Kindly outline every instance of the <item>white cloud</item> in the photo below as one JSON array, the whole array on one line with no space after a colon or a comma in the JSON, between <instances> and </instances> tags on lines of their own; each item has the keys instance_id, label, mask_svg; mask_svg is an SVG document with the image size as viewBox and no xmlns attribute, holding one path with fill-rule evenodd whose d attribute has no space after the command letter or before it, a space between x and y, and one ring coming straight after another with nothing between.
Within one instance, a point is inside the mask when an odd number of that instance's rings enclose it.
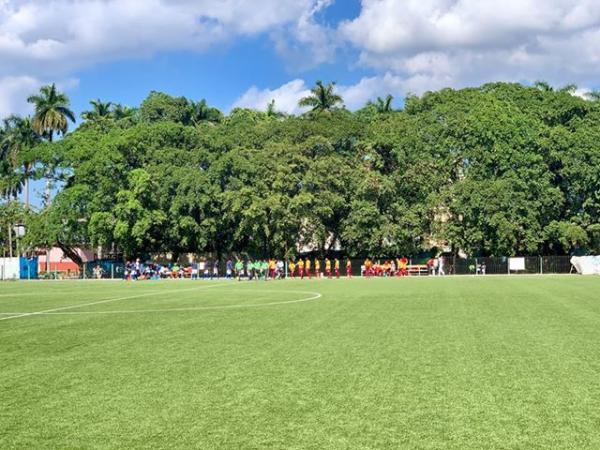
<instances>
[{"instance_id":1,"label":"white cloud","mask_svg":"<svg viewBox=\"0 0 600 450\"><path fill-rule=\"evenodd\" d=\"M298 71L334 61L338 50L347 46L359 50L358 65L372 69L376 75L364 78L352 86L338 86L350 109L358 108L368 100L389 93L398 96L446 87L460 87L492 81L531 81L543 79L557 85L574 82L586 88L597 86L600 63L600 0L469 0L362 0L358 17L341 23L336 29L318 22L318 15L336 0L162 0L0 0L0 115L27 110L21 95L44 82L69 79L75 71L103 61L153 56L157 52L175 50L201 51L221 43L263 33L271 37L277 53ZM235 104L263 109L273 97L281 110L298 113L297 100L308 92L307 83L298 79L277 88L266 89L250 88Z\"/></svg>"},{"instance_id":2,"label":"white cloud","mask_svg":"<svg viewBox=\"0 0 600 450\"><path fill-rule=\"evenodd\" d=\"M348 86L339 86L338 92L344 100L345 104L349 109L354 110L361 108L369 101L375 100L379 96L384 97L389 94L397 97L401 96L406 89L405 79L386 72L386 74L382 76L367 77L360 80L357 84Z\"/></svg>"},{"instance_id":3,"label":"white cloud","mask_svg":"<svg viewBox=\"0 0 600 450\"><path fill-rule=\"evenodd\" d=\"M313 19L315 13L329 4L329 0L261 0L260 5L254 0L0 0L0 77L3 81L4 96L16 97L17 91L14 79L50 80L68 78L74 71L101 62L126 58L150 56L160 51L179 50L202 51L214 45L245 36L289 30L302 45L322 47L325 37L319 37L320 29ZM16 111L23 109L20 105L8 107L8 101L1 109ZM9 93L12 86L16 91Z\"/></svg>"},{"instance_id":4,"label":"white cloud","mask_svg":"<svg viewBox=\"0 0 600 450\"><path fill-rule=\"evenodd\" d=\"M305 111L297 105L300 99L310 94L310 91L305 82L299 78L274 89L260 89L254 86L245 93L234 103L233 107L238 107L255 109L266 111L268 103L275 99L275 110L293 114L298 114Z\"/></svg>"},{"instance_id":5,"label":"white cloud","mask_svg":"<svg viewBox=\"0 0 600 450\"><path fill-rule=\"evenodd\" d=\"M338 45L338 39L335 31L316 22L315 15L332 4L335 0L317 0L312 8L305 11L290 29L274 31L271 35L277 53L287 61L288 65L297 70L303 70L312 68L324 63L331 62L335 59L335 55Z\"/></svg>"},{"instance_id":6,"label":"white cloud","mask_svg":"<svg viewBox=\"0 0 600 450\"><path fill-rule=\"evenodd\" d=\"M274 89L260 89L256 87L252 87L235 102L233 107L245 107L264 111L270 101L275 100L275 107L279 111L295 114L305 112L306 108L299 108L298 103L301 98L310 95L310 88L304 80L296 79ZM355 110L364 106L368 101L391 94L398 98L405 92L409 92L410 82L401 77L387 73L381 76L367 77L360 80L357 84L336 86L336 92L341 95L347 108Z\"/></svg>"},{"instance_id":7,"label":"white cloud","mask_svg":"<svg viewBox=\"0 0 600 450\"><path fill-rule=\"evenodd\" d=\"M6 117L12 114L26 114L31 112L31 107L23 101L41 85L40 81L34 78L26 76L19 77L0 77L0 118Z\"/></svg>"},{"instance_id":8,"label":"white cloud","mask_svg":"<svg viewBox=\"0 0 600 450\"><path fill-rule=\"evenodd\" d=\"M286 24L310 21L310 14L319 4L321 0L262 0L259 8L252 0L55 0L46 1L36 0L13 1L0 3L0 59L4 62L0 67L0 76L21 69L52 75L67 72L94 62L125 57L150 55L158 51L179 49L202 50L216 43L242 35L261 33Z\"/></svg>"},{"instance_id":9,"label":"white cloud","mask_svg":"<svg viewBox=\"0 0 600 450\"><path fill-rule=\"evenodd\" d=\"M496 0L362 0L362 8L359 17L340 24L339 31L341 36L360 50L360 64L383 71L390 71L399 76L416 92L447 86L458 87L495 80L532 81L536 79L545 79L557 84L573 82L589 85L597 82L597 70L600 58L600 2L596 0L505 0L499 4Z\"/></svg>"}]
</instances>

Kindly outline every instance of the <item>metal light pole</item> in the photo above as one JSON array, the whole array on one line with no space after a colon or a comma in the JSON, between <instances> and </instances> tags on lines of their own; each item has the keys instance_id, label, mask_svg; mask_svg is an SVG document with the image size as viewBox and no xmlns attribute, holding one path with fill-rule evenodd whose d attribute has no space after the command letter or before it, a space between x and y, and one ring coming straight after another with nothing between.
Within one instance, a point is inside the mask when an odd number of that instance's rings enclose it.
<instances>
[{"instance_id":1,"label":"metal light pole","mask_svg":"<svg viewBox=\"0 0 600 450\"><path fill-rule=\"evenodd\" d=\"M9 253L9 258L12 258L13 256L12 243L12 228L10 224L8 226L8 235Z\"/></svg>"},{"instance_id":2,"label":"metal light pole","mask_svg":"<svg viewBox=\"0 0 600 450\"><path fill-rule=\"evenodd\" d=\"M19 239L20 239L25 236L25 226L21 224L16 224L13 229L15 234L17 250L17 257L21 256L19 248Z\"/></svg>"}]
</instances>

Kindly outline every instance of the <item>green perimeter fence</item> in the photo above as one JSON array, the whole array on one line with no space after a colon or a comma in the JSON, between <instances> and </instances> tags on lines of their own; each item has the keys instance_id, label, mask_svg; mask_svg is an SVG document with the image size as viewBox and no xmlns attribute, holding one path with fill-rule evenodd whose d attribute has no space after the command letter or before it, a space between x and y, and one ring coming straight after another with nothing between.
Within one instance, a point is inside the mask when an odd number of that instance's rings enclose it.
<instances>
[{"instance_id":1,"label":"green perimeter fence","mask_svg":"<svg viewBox=\"0 0 600 450\"><path fill-rule=\"evenodd\" d=\"M563 274L576 273L570 262L571 256L531 256L519 258L499 257L464 258L448 256L443 259L443 267L446 276L459 275L507 275L530 274ZM125 263L116 261L93 261L85 264L82 271L73 271L63 272L56 270L45 273L40 273L40 278L45 279L125 279ZM417 259L409 259L410 272L408 276L432 276L432 271L427 268L427 257ZM364 263L364 259L352 259L352 276L362 276L361 269ZM340 263L340 276L346 276L346 259L341 258ZM225 273L226 261L224 260L219 263L221 278ZM392 258L376 258L372 261L384 263ZM325 268L324 260L321 260L321 273ZM209 265L212 269L212 262L209 258ZM313 272L315 258L310 258L313 262Z\"/></svg>"}]
</instances>

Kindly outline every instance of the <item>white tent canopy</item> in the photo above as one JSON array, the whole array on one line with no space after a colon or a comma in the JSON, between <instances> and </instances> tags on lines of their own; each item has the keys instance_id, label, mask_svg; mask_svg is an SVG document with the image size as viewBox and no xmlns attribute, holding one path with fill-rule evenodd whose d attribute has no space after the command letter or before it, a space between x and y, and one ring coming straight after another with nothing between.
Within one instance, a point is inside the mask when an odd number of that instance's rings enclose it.
<instances>
[{"instance_id":1,"label":"white tent canopy","mask_svg":"<svg viewBox=\"0 0 600 450\"><path fill-rule=\"evenodd\" d=\"M580 257L571 257L571 263L576 269L579 274L586 275L600 274L600 256L584 256Z\"/></svg>"}]
</instances>

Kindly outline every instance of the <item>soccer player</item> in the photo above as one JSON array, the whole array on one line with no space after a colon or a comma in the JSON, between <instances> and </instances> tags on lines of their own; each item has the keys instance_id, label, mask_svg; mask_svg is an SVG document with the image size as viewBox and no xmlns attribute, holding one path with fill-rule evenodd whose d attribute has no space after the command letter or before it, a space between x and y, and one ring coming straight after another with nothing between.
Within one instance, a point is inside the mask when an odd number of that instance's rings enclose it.
<instances>
[{"instance_id":1,"label":"soccer player","mask_svg":"<svg viewBox=\"0 0 600 450\"><path fill-rule=\"evenodd\" d=\"M347 278L352 278L352 263L350 259L351 258L347 258L346 265L346 274Z\"/></svg>"},{"instance_id":2,"label":"soccer player","mask_svg":"<svg viewBox=\"0 0 600 450\"><path fill-rule=\"evenodd\" d=\"M233 261L229 258L226 263L226 279L231 279L232 277L234 266Z\"/></svg>"},{"instance_id":3,"label":"soccer player","mask_svg":"<svg viewBox=\"0 0 600 450\"><path fill-rule=\"evenodd\" d=\"M305 273L304 268L304 261L301 257L298 261L297 265L298 267L298 274L301 280L305 279L304 278Z\"/></svg>"},{"instance_id":4,"label":"soccer player","mask_svg":"<svg viewBox=\"0 0 600 450\"><path fill-rule=\"evenodd\" d=\"M383 264L383 276L388 277L390 276L391 268L391 264L387 259Z\"/></svg>"},{"instance_id":5,"label":"soccer player","mask_svg":"<svg viewBox=\"0 0 600 450\"><path fill-rule=\"evenodd\" d=\"M239 259L238 259L235 264L235 270L238 280L239 281L240 281L244 271L244 266L243 262Z\"/></svg>"},{"instance_id":6,"label":"soccer player","mask_svg":"<svg viewBox=\"0 0 600 450\"><path fill-rule=\"evenodd\" d=\"M315 276L316 278L320 278L321 276L321 271L320 273L321 268L320 261L318 258L315 261Z\"/></svg>"},{"instance_id":7,"label":"soccer player","mask_svg":"<svg viewBox=\"0 0 600 450\"><path fill-rule=\"evenodd\" d=\"M273 281L276 277L276 269L277 267L276 262L274 259L270 259L269 262L269 273L271 279L272 277Z\"/></svg>"},{"instance_id":8,"label":"soccer player","mask_svg":"<svg viewBox=\"0 0 600 450\"><path fill-rule=\"evenodd\" d=\"M215 260L213 266L213 270L211 280L214 279L219 279L219 261L217 260Z\"/></svg>"},{"instance_id":9,"label":"soccer player","mask_svg":"<svg viewBox=\"0 0 600 450\"><path fill-rule=\"evenodd\" d=\"M409 261L406 257L402 257L400 261L400 267L399 265L400 271L400 275L403 276L408 276L408 267Z\"/></svg>"},{"instance_id":10,"label":"soccer player","mask_svg":"<svg viewBox=\"0 0 600 450\"><path fill-rule=\"evenodd\" d=\"M253 280L254 276L255 265L252 260L249 259L247 262L246 267L246 269L248 280L249 281Z\"/></svg>"},{"instance_id":11,"label":"soccer player","mask_svg":"<svg viewBox=\"0 0 600 450\"><path fill-rule=\"evenodd\" d=\"M326 258L325 261L325 271L327 278L331 279L332 277L331 266L331 262L329 258Z\"/></svg>"},{"instance_id":12,"label":"soccer player","mask_svg":"<svg viewBox=\"0 0 600 450\"><path fill-rule=\"evenodd\" d=\"M291 279L294 279L294 274L296 266L296 265L293 260L288 263L289 274Z\"/></svg>"},{"instance_id":13,"label":"soccer player","mask_svg":"<svg viewBox=\"0 0 600 450\"><path fill-rule=\"evenodd\" d=\"M339 279L340 277L340 262L338 258L335 258L334 263L334 267L336 278Z\"/></svg>"},{"instance_id":14,"label":"soccer player","mask_svg":"<svg viewBox=\"0 0 600 450\"><path fill-rule=\"evenodd\" d=\"M305 273L308 278L311 279L311 261L308 257L305 262Z\"/></svg>"},{"instance_id":15,"label":"soccer player","mask_svg":"<svg viewBox=\"0 0 600 450\"><path fill-rule=\"evenodd\" d=\"M365 275L366 277L370 277L373 275L372 270L373 263L372 262L370 259L371 258L367 258L364 263L365 271Z\"/></svg>"}]
</instances>

